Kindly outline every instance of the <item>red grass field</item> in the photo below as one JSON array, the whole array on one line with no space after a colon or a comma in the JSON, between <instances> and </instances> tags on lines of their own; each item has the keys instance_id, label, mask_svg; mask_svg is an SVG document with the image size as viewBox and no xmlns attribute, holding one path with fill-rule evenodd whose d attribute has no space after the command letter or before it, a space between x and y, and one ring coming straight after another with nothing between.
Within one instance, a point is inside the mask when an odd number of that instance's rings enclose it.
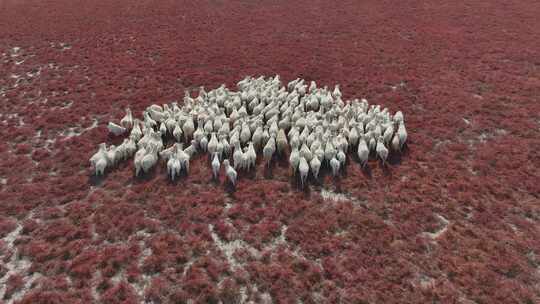
<instances>
[{"instance_id":1,"label":"red grass field","mask_svg":"<svg viewBox=\"0 0 540 304\"><path fill-rule=\"evenodd\" d=\"M540 303L540 1L461 1L273 1L162 1L0 0L0 260L0 302L33 303L187 303L238 303ZM192 173L175 185L168 181L162 164L150 177L135 179L132 161L122 164L100 181L92 177L88 160L103 140L113 144L105 126L109 119L119 120L128 104L137 114L150 104L181 100L184 90L204 85L212 89L224 83L231 87L245 75L277 75L287 82L299 76L329 86L340 83L346 99L357 97L404 112L410 139L408 151L386 171L373 159L370 173L361 172L358 162L350 162L343 177L336 181L327 175L321 183L301 192L289 175L285 160L266 172L261 163L255 174L241 176L236 192L227 191L223 175L220 184L211 183L211 169L202 157L194 161Z\"/></svg>"}]
</instances>

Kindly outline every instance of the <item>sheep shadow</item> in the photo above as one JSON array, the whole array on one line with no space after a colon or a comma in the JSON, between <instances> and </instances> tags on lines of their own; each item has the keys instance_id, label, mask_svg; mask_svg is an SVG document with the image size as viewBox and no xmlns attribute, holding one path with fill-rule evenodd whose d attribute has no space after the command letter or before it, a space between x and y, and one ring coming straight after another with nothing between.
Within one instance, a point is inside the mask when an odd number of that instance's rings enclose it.
<instances>
[{"instance_id":1,"label":"sheep shadow","mask_svg":"<svg viewBox=\"0 0 540 304\"><path fill-rule=\"evenodd\" d=\"M274 176L273 171L274 171L272 163L268 164L270 165L264 164L263 167L263 174L264 178L269 179L273 179Z\"/></svg>"},{"instance_id":2,"label":"sheep shadow","mask_svg":"<svg viewBox=\"0 0 540 304\"><path fill-rule=\"evenodd\" d=\"M188 176L188 175L183 169L178 175L177 174L173 180L170 175L167 172L166 176L167 182L168 184L176 186L177 185L184 181Z\"/></svg>"},{"instance_id":3,"label":"sheep shadow","mask_svg":"<svg viewBox=\"0 0 540 304\"><path fill-rule=\"evenodd\" d=\"M92 186L98 187L102 185L104 181L107 177L109 172L107 171L109 170L105 170L104 174L100 175L95 174L95 170L91 169L88 175L88 183Z\"/></svg>"},{"instance_id":4,"label":"sheep shadow","mask_svg":"<svg viewBox=\"0 0 540 304\"><path fill-rule=\"evenodd\" d=\"M157 174L158 169L155 168L159 166L153 166L148 172L140 171L138 176L134 171L133 173L131 181L135 184L140 184L145 183L152 180L156 177L158 173Z\"/></svg>"},{"instance_id":5,"label":"sheep shadow","mask_svg":"<svg viewBox=\"0 0 540 304\"><path fill-rule=\"evenodd\" d=\"M339 177L335 179L334 178L333 182L335 189L335 191L339 193L343 192L342 185L342 181L341 177Z\"/></svg>"},{"instance_id":6,"label":"sheep shadow","mask_svg":"<svg viewBox=\"0 0 540 304\"><path fill-rule=\"evenodd\" d=\"M108 177L113 170L121 169L126 166L121 166L120 164L116 164L115 166L105 168L103 174L99 175L96 174L95 169L93 166L88 172L88 182L91 186L100 187Z\"/></svg>"},{"instance_id":7,"label":"sheep shadow","mask_svg":"<svg viewBox=\"0 0 540 304\"><path fill-rule=\"evenodd\" d=\"M379 167L383 173L384 176L390 177L392 176L392 172L390 164L387 162L383 164L381 161L378 165Z\"/></svg>"},{"instance_id":8,"label":"sheep shadow","mask_svg":"<svg viewBox=\"0 0 540 304\"><path fill-rule=\"evenodd\" d=\"M289 167L288 158L285 153L284 153L280 155L276 153L272 156L272 158L269 164L266 164L265 160L264 159L260 160L263 165L263 176L267 179L272 179L274 176L274 170L286 167Z\"/></svg>"},{"instance_id":9,"label":"sheep shadow","mask_svg":"<svg viewBox=\"0 0 540 304\"><path fill-rule=\"evenodd\" d=\"M228 179L227 179L221 183L224 187L226 193L234 200L235 198L234 193L236 192L238 183L238 181L237 179L236 185L233 185L231 181Z\"/></svg>"},{"instance_id":10,"label":"sheep shadow","mask_svg":"<svg viewBox=\"0 0 540 304\"><path fill-rule=\"evenodd\" d=\"M402 163L402 159L406 152L406 150L403 150L399 151L392 151L389 155L386 162L393 166L397 166L401 164Z\"/></svg>"},{"instance_id":11,"label":"sheep shadow","mask_svg":"<svg viewBox=\"0 0 540 304\"><path fill-rule=\"evenodd\" d=\"M291 174L289 177L289 184L292 189L295 189L301 191L304 195L305 198L310 199L311 195L311 179L309 174L302 186L302 184L300 179L300 175L297 171L295 175Z\"/></svg>"},{"instance_id":12,"label":"sheep shadow","mask_svg":"<svg viewBox=\"0 0 540 304\"><path fill-rule=\"evenodd\" d=\"M362 163L362 162L358 156L357 153L352 153L352 156L349 162L348 163L350 166L353 162L354 163L358 164L362 173L366 178L371 179L372 177L372 170L370 166L369 165L369 158L363 166Z\"/></svg>"},{"instance_id":13,"label":"sheep shadow","mask_svg":"<svg viewBox=\"0 0 540 304\"><path fill-rule=\"evenodd\" d=\"M238 173L238 179L242 178L246 178L251 180L255 180L256 179L257 171L257 166L253 167L252 167L248 170L239 170Z\"/></svg>"},{"instance_id":14,"label":"sheep shadow","mask_svg":"<svg viewBox=\"0 0 540 304\"><path fill-rule=\"evenodd\" d=\"M213 175L211 175L211 176L206 182L207 184L211 184L215 186L219 186L221 183L219 176L219 174L215 179Z\"/></svg>"},{"instance_id":15,"label":"sheep shadow","mask_svg":"<svg viewBox=\"0 0 540 304\"><path fill-rule=\"evenodd\" d=\"M372 179L373 175L372 174L372 170L368 163L366 161L366 163L363 167L360 163L360 169L363 175L368 179Z\"/></svg>"}]
</instances>

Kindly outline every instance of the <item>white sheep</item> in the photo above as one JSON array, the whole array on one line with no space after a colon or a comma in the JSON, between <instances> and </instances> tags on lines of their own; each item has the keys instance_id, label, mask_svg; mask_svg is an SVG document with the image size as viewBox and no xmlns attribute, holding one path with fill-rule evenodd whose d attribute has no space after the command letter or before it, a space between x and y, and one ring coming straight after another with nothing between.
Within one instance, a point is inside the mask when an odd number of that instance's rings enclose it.
<instances>
[{"instance_id":1,"label":"white sheep","mask_svg":"<svg viewBox=\"0 0 540 304\"><path fill-rule=\"evenodd\" d=\"M177 124L176 124L173 131L173 135L176 140L176 141L180 142L183 134L182 128Z\"/></svg>"},{"instance_id":2,"label":"white sheep","mask_svg":"<svg viewBox=\"0 0 540 304\"><path fill-rule=\"evenodd\" d=\"M106 156L107 150L106 143L101 143L100 145L99 143L99 148L97 152L90 158L90 162L94 167L98 160L99 160L103 158L106 158L107 154Z\"/></svg>"},{"instance_id":3,"label":"white sheep","mask_svg":"<svg viewBox=\"0 0 540 304\"><path fill-rule=\"evenodd\" d=\"M121 119L120 123L124 128L128 129L132 128L134 122L133 119L132 113L130 109L131 108L126 108L126 115Z\"/></svg>"},{"instance_id":4,"label":"white sheep","mask_svg":"<svg viewBox=\"0 0 540 304\"><path fill-rule=\"evenodd\" d=\"M162 136L165 136L167 133L167 128L165 122L161 122L160 125L159 131Z\"/></svg>"},{"instance_id":5,"label":"white sheep","mask_svg":"<svg viewBox=\"0 0 540 304\"><path fill-rule=\"evenodd\" d=\"M226 158L223 162L226 174L229 180L233 186L236 186L237 174L236 170L230 166L229 160L227 159Z\"/></svg>"},{"instance_id":6,"label":"white sheep","mask_svg":"<svg viewBox=\"0 0 540 304\"><path fill-rule=\"evenodd\" d=\"M337 157L333 157L330 161L330 166L332 170L333 176L337 176L339 172L340 168L340 162L335 158Z\"/></svg>"},{"instance_id":7,"label":"white sheep","mask_svg":"<svg viewBox=\"0 0 540 304\"><path fill-rule=\"evenodd\" d=\"M95 174L98 175L103 175L108 163L106 158L104 157L100 157L102 158L97 159L95 165Z\"/></svg>"},{"instance_id":8,"label":"white sheep","mask_svg":"<svg viewBox=\"0 0 540 304\"><path fill-rule=\"evenodd\" d=\"M218 178L219 171L220 169L220 164L219 155L216 151L214 154L214 156L212 162L212 166L213 178L216 179Z\"/></svg>"},{"instance_id":9,"label":"white sheep","mask_svg":"<svg viewBox=\"0 0 540 304\"><path fill-rule=\"evenodd\" d=\"M406 142L407 138L407 132L405 126L403 122L400 122L399 125L397 133L399 138L400 143L400 147L401 149Z\"/></svg>"},{"instance_id":10,"label":"white sheep","mask_svg":"<svg viewBox=\"0 0 540 304\"><path fill-rule=\"evenodd\" d=\"M277 151L279 155L283 155L284 151L287 149L288 145L287 137L284 130L283 129L279 129L279 130L277 133L276 139Z\"/></svg>"},{"instance_id":11,"label":"white sheep","mask_svg":"<svg viewBox=\"0 0 540 304\"><path fill-rule=\"evenodd\" d=\"M320 171L321 163L318 157L316 156L314 156L310 162L311 171L315 179L319 178L318 177L319 171Z\"/></svg>"},{"instance_id":12,"label":"white sheep","mask_svg":"<svg viewBox=\"0 0 540 304\"><path fill-rule=\"evenodd\" d=\"M143 120L136 119L128 107L119 125L109 121L107 126L110 132L117 136L125 133L131 129L129 136L118 147L101 144L99 150L89 159L97 174L103 174L106 168L114 166L118 161L134 155L136 174L150 170L160 158L166 159L168 173L173 181L183 169L189 172L189 162L198 150L209 153L214 178L216 180L222 159L229 179L235 186L237 175L236 170L255 168L258 150L262 152L266 165L270 166L274 153L283 158L290 145L289 162L294 176L298 170L303 187L310 169L314 177L318 178L321 166L330 166L335 177L346 164L348 150L356 152L362 165L366 165L371 152L375 153L385 166L389 153L388 146L392 152L400 151L408 139L402 111L398 111L391 117L389 110L378 105L369 105L366 99L342 100L342 93L338 84L330 91L327 86L319 88L313 80L308 85L305 80L299 78L283 86L277 74L274 78L248 77L238 83L239 92L232 92L223 85L206 93L204 87L200 87L198 97L193 100L187 91L182 106L175 103L149 106L142 112ZM171 139L175 141L168 149L164 145ZM232 157L234 168L229 162L225 157ZM192 144L184 150L183 143Z\"/></svg>"},{"instance_id":13,"label":"white sheep","mask_svg":"<svg viewBox=\"0 0 540 304\"><path fill-rule=\"evenodd\" d=\"M129 137L135 141L139 141L143 135L143 134L139 125L140 125L140 121L138 120L134 120L133 128L132 129Z\"/></svg>"},{"instance_id":14,"label":"white sheep","mask_svg":"<svg viewBox=\"0 0 540 304\"><path fill-rule=\"evenodd\" d=\"M307 178L309 171L309 166L307 161L304 157L300 157L299 164L299 169L301 184L303 188L304 184L304 183Z\"/></svg>"},{"instance_id":15,"label":"white sheep","mask_svg":"<svg viewBox=\"0 0 540 304\"><path fill-rule=\"evenodd\" d=\"M359 140L359 141L357 153L360 160L362 166L365 166L369 158L369 152L370 152L364 136L363 134Z\"/></svg>"},{"instance_id":16,"label":"white sheep","mask_svg":"<svg viewBox=\"0 0 540 304\"><path fill-rule=\"evenodd\" d=\"M179 159L178 159L175 154L174 156L170 157L167 163L167 167L168 173L172 181L173 180L174 181L176 176L178 176L181 170L181 165Z\"/></svg>"},{"instance_id":17,"label":"white sheep","mask_svg":"<svg viewBox=\"0 0 540 304\"><path fill-rule=\"evenodd\" d=\"M143 158L146 154L146 148L142 147L135 153L134 159L134 163L136 171L136 176L138 176L142 168L142 160Z\"/></svg>"},{"instance_id":18,"label":"white sheep","mask_svg":"<svg viewBox=\"0 0 540 304\"><path fill-rule=\"evenodd\" d=\"M336 155L337 160L340 162L340 166L343 167L345 165L346 161L346 155L343 151L342 149L339 149L337 154Z\"/></svg>"},{"instance_id":19,"label":"white sheep","mask_svg":"<svg viewBox=\"0 0 540 304\"><path fill-rule=\"evenodd\" d=\"M384 144L384 140L382 136L380 136L377 142L376 150L377 154L381 159L384 165L388 156L388 150L385 146Z\"/></svg>"},{"instance_id":20,"label":"white sheep","mask_svg":"<svg viewBox=\"0 0 540 304\"><path fill-rule=\"evenodd\" d=\"M240 169L244 166L243 163L243 152L239 142L237 142L235 146L234 152L233 154L234 168L236 169Z\"/></svg>"},{"instance_id":21,"label":"white sheep","mask_svg":"<svg viewBox=\"0 0 540 304\"><path fill-rule=\"evenodd\" d=\"M296 169L297 171L300 161L300 154L298 148L299 147L294 147L290 154L289 161L290 165L292 169L293 175L296 174Z\"/></svg>"},{"instance_id":22,"label":"white sheep","mask_svg":"<svg viewBox=\"0 0 540 304\"><path fill-rule=\"evenodd\" d=\"M152 145L150 149L146 155L142 158L141 163L141 167L145 174L146 173L157 163L158 158L157 151L157 147Z\"/></svg>"},{"instance_id":23,"label":"white sheep","mask_svg":"<svg viewBox=\"0 0 540 304\"><path fill-rule=\"evenodd\" d=\"M401 148L400 141L398 134L396 133L393 137L391 144L394 151L400 151Z\"/></svg>"},{"instance_id":24,"label":"white sheep","mask_svg":"<svg viewBox=\"0 0 540 304\"><path fill-rule=\"evenodd\" d=\"M107 126L108 130L113 134L116 136L120 136L121 135L127 131L127 129L123 127L112 122L109 122Z\"/></svg>"},{"instance_id":25,"label":"white sheep","mask_svg":"<svg viewBox=\"0 0 540 304\"><path fill-rule=\"evenodd\" d=\"M263 157L268 167L270 165L272 158L273 155L276 150L276 146L274 137L270 137L270 138L266 144L263 149Z\"/></svg>"},{"instance_id":26,"label":"white sheep","mask_svg":"<svg viewBox=\"0 0 540 304\"><path fill-rule=\"evenodd\" d=\"M218 153L218 144L219 144L216 133L212 131L210 140L208 143L208 153L209 151L210 155L214 155L217 151ZM220 155L221 157L221 154Z\"/></svg>"},{"instance_id":27,"label":"white sheep","mask_svg":"<svg viewBox=\"0 0 540 304\"><path fill-rule=\"evenodd\" d=\"M193 119L190 117L183 125L182 129L185 136L185 139L186 141L192 137L195 130Z\"/></svg>"},{"instance_id":28,"label":"white sheep","mask_svg":"<svg viewBox=\"0 0 540 304\"><path fill-rule=\"evenodd\" d=\"M256 163L256 159L257 157L253 142L249 142L247 149L247 152L245 152L248 161L247 166L247 170L248 170L252 167L254 168Z\"/></svg>"}]
</instances>

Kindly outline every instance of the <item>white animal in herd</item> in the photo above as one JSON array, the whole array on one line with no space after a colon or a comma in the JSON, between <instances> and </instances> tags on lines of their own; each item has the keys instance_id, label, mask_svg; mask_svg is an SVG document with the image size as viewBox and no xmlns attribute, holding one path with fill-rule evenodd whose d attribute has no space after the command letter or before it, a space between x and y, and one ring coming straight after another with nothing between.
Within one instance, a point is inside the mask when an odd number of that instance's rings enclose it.
<instances>
[{"instance_id":1,"label":"white animal in herd","mask_svg":"<svg viewBox=\"0 0 540 304\"><path fill-rule=\"evenodd\" d=\"M302 187L303 187L308 175L309 171L309 166L307 161L304 157L300 157L299 166L300 179Z\"/></svg>"},{"instance_id":2,"label":"white animal in herd","mask_svg":"<svg viewBox=\"0 0 540 304\"><path fill-rule=\"evenodd\" d=\"M235 169L232 166L231 167L228 159L224 159L223 163L225 170L227 176L232 185L234 186L236 185L237 173Z\"/></svg>"},{"instance_id":3,"label":"white animal in herd","mask_svg":"<svg viewBox=\"0 0 540 304\"><path fill-rule=\"evenodd\" d=\"M108 126L109 131L115 135L115 136L119 136L126 132L127 130L127 129L123 127L112 122L109 122L107 128Z\"/></svg>"},{"instance_id":4,"label":"white animal in herd","mask_svg":"<svg viewBox=\"0 0 540 304\"><path fill-rule=\"evenodd\" d=\"M216 179L218 178L218 176L220 168L221 164L220 166L219 156L217 152L215 152L214 155L214 157L212 161L212 164L213 178Z\"/></svg>"},{"instance_id":5,"label":"white animal in herd","mask_svg":"<svg viewBox=\"0 0 540 304\"><path fill-rule=\"evenodd\" d=\"M163 160L170 178L174 180L184 171L189 174L189 162L198 152L207 152L210 156L212 178L218 179L222 163L229 181L236 186L238 170L250 170L256 167L257 153L262 153L262 161L269 167L274 156L281 158L288 157L293 175L297 176L304 187L310 171L316 180L322 167L328 167L335 177L347 164L347 152L356 153L362 167L366 166L372 153L385 165L390 153L400 153L407 141L407 134L403 113L398 111L392 116L387 108L376 105L370 105L366 99L356 99L344 101L340 86L336 85L333 90L320 86L314 81L307 82L299 77L283 86L278 75L275 77L247 77L237 83L238 91L234 92L223 85L208 92L201 86L198 97L192 98L187 90L180 107L177 102L161 105L153 104L143 111L142 120L134 117L129 107L119 123L109 122L107 127L114 136L129 135L118 147L111 145L108 149L105 143L100 144L98 151L89 158L96 175L103 175L106 169L134 155L135 175L146 173Z\"/></svg>"},{"instance_id":6,"label":"white animal in herd","mask_svg":"<svg viewBox=\"0 0 540 304\"><path fill-rule=\"evenodd\" d=\"M388 150L385 146L383 142L384 141L382 136L380 136L378 141L377 143L376 150L377 154L380 158L383 164L384 165L388 156L389 151Z\"/></svg>"}]
</instances>

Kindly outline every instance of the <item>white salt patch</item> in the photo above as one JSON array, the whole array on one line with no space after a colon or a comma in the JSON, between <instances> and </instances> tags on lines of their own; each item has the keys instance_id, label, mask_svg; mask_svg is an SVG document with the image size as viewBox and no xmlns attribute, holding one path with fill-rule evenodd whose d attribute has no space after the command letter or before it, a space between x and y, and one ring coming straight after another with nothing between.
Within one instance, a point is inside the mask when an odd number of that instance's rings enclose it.
<instances>
[{"instance_id":1,"label":"white salt patch","mask_svg":"<svg viewBox=\"0 0 540 304\"><path fill-rule=\"evenodd\" d=\"M59 68L59 66L55 63L50 63L46 66L49 68L54 70L58 70Z\"/></svg>"},{"instance_id":2,"label":"white salt patch","mask_svg":"<svg viewBox=\"0 0 540 304\"><path fill-rule=\"evenodd\" d=\"M65 109L69 108L73 105L73 101L72 100L68 100L70 101L67 101L65 105L61 106L60 109Z\"/></svg>"},{"instance_id":3,"label":"white salt patch","mask_svg":"<svg viewBox=\"0 0 540 304\"><path fill-rule=\"evenodd\" d=\"M496 128L494 132L495 134L496 135L501 136L508 135L509 132L507 130L498 128L497 129Z\"/></svg>"},{"instance_id":4,"label":"white salt patch","mask_svg":"<svg viewBox=\"0 0 540 304\"><path fill-rule=\"evenodd\" d=\"M483 97L482 96L477 94L473 94L473 97L477 99L481 99L482 101Z\"/></svg>"},{"instance_id":5,"label":"white salt patch","mask_svg":"<svg viewBox=\"0 0 540 304\"><path fill-rule=\"evenodd\" d=\"M142 273L137 282L129 283L134 289L141 300L144 299L144 293L147 287L150 285L152 276ZM145 241L139 241L139 245L142 250L141 254L137 262L139 269L142 268L144 260L152 254L151 248L145 248ZM140 235L145 236L150 236L150 234L144 231L139 231L135 234L138 236Z\"/></svg>"},{"instance_id":6,"label":"white salt patch","mask_svg":"<svg viewBox=\"0 0 540 304\"><path fill-rule=\"evenodd\" d=\"M60 43L61 51L68 50L72 48L72 46L66 43L62 43L64 42Z\"/></svg>"},{"instance_id":7,"label":"white salt patch","mask_svg":"<svg viewBox=\"0 0 540 304\"><path fill-rule=\"evenodd\" d=\"M437 140L436 145L435 143L434 149L439 149L440 147L451 143L451 141L449 140L441 140L443 141Z\"/></svg>"},{"instance_id":8,"label":"white salt patch","mask_svg":"<svg viewBox=\"0 0 540 304\"><path fill-rule=\"evenodd\" d=\"M37 280L42 277L42 275L38 273L34 273L28 277L25 278L25 282L23 287L12 295L9 301L5 302L8 303L13 303L17 302L22 299L25 295L31 288L33 283Z\"/></svg>"},{"instance_id":9,"label":"white salt patch","mask_svg":"<svg viewBox=\"0 0 540 304\"><path fill-rule=\"evenodd\" d=\"M67 138L76 137L81 135L82 133L82 132L77 130L80 128L76 127L71 127L61 133L60 135Z\"/></svg>"},{"instance_id":10,"label":"white salt patch","mask_svg":"<svg viewBox=\"0 0 540 304\"><path fill-rule=\"evenodd\" d=\"M468 125L472 124L471 123L470 121L465 118L463 118L463 121Z\"/></svg>"},{"instance_id":11,"label":"white salt patch","mask_svg":"<svg viewBox=\"0 0 540 304\"><path fill-rule=\"evenodd\" d=\"M6 283L10 276L17 274L23 276L25 279L25 286L20 290L12 295L12 297L5 303L11 303L22 298L34 281L40 277L40 275L36 273L31 276L26 276L26 271L30 268L31 264L30 260L23 258L18 258L18 249L14 247L14 242L20 234L23 228L21 224L18 224L16 229L11 232L2 239L5 243L8 250L14 250L8 262L3 265L8 270L4 276L0 278L0 299L4 297L7 287ZM0 255L0 260L3 260L4 255Z\"/></svg>"},{"instance_id":12,"label":"white salt patch","mask_svg":"<svg viewBox=\"0 0 540 304\"><path fill-rule=\"evenodd\" d=\"M94 222L91 226L91 231L92 241L97 241L99 237L99 235L96 231L96 226Z\"/></svg>"},{"instance_id":13,"label":"white salt patch","mask_svg":"<svg viewBox=\"0 0 540 304\"><path fill-rule=\"evenodd\" d=\"M435 232L433 233L428 232L424 232L425 235L432 239L436 239L442 235L443 233L447 231L449 223L450 223L447 219L440 215L437 214L435 215L442 225L442 227Z\"/></svg>"},{"instance_id":14,"label":"white salt patch","mask_svg":"<svg viewBox=\"0 0 540 304\"><path fill-rule=\"evenodd\" d=\"M261 256L261 252L251 246L245 242L241 240L236 240L229 242L224 242L214 231L214 226L211 224L209 224L209 229L211 233L211 236L217 247L222 251L226 258L229 265L231 265L232 270L239 269L243 269L243 266L239 264L236 260L233 255L237 249L246 249L258 260ZM240 288L240 303L247 303L247 289L245 285ZM267 293L261 294L262 303L272 303L271 296ZM284 232L287 228L282 228L282 235L277 239L277 243L285 242L284 236ZM254 283L251 284L256 292L258 290L258 286ZM276 246L276 244L273 244L266 248L272 248ZM185 275L186 270L185 268L184 275Z\"/></svg>"},{"instance_id":15,"label":"white salt patch","mask_svg":"<svg viewBox=\"0 0 540 304\"><path fill-rule=\"evenodd\" d=\"M239 303L246 303L248 297L247 294L247 288L246 286L242 286L240 289L239 294L240 292L240 298Z\"/></svg>"},{"instance_id":16,"label":"white salt patch","mask_svg":"<svg viewBox=\"0 0 540 304\"><path fill-rule=\"evenodd\" d=\"M405 82L401 81L399 84L393 85L390 86L393 91L397 90L398 88L402 88L406 86Z\"/></svg>"},{"instance_id":17,"label":"white salt patch","mask_svg":"<svg viewBox=\"0 0 540 304\"><path fill-rule=\"evenodd\" d=\"M280 235L275 241L277 245L281 244L285 244L286 243L285 234L288 228L288 226L287 225L283 225L281 228Z\"/></svg>"},{"instance_id":18,"label":"white salt patch","mask_svg":"<svg viewBox=\"0 0 540 304\"><path fill-rule=\"evenodd\" d=\"M19 224L16 229L15 229L3 238L3 241L6 242L7 247L9 248L13 246L15 239L19 236L21 231L22 231L23 226Z\"/></svg>"},{"instance_id":19,"label":"white salt patch","mask_svg":"<svg viewBox=\"0 0 540 304\"><path fill-rule=\"evenodd\" d=\"M469 167L471 166L467 167L467 171L472 175L477 176L478 174L478 172L471 167Z\"/></svg>"},{"instance_id":20,"label":"white salt patch","mask_svg":"<svg viewBox=\"0 0 540 304\"><path fill-rule=\"evenodd\" d=\"M125 274L123 268L122 270L118 272L112 277L111 278L112 283L115 285L116 285L125 278Z\"/></svg>"},{"instance_id":21,"label":"white salt patch","mask_svg":"<svg viewBox=\"0 0 540 304\"><path fill-rule=\"evenodd\" d=\"M7 184L8 180L7 178L0 178L0 184L5 185Z\"/></svg>"},{"instance_id":22,"label":"white salt patch","mask_svg":"<svg viewBox=\"0 0 540 304\"><path fill-rule=\"evenodd\" d=\"M413 278L412 284L415 288L419 288L424 290L428 290L434 288L435 284L435 280L429 276L428 276L424 274L418 274L414 280Z\"/></svg>"},{"instance_id":23,"label":"white salt patch","mask_svg":"<svg viewBox=\"0 0 540 304\"><path fill-rule=\"evenodd\" d=\"M236 260L233 255L237 250L245 248L251 252L255 257L260 257L260 252L245 242L241 240L236 240L229 242L224 242L214 231L214 226L211 224L209 224L209 229L213 240L218 248L222 251L226 258L228 263L232 268L234 270L242 267Z\"/></svg>"},{"instance_id":24,"label":"white salt patch","mask_svg":"<svg viewBox=\"0 0 540 304\"><path fill-rule=\"evenodd\" d=\"M41 67L39 68L35 71L31 71L26 73L26 75L28 78L32 78L40 75L41 73Z\"/></svg>"},{"instance_id":25,"label":"white salt patch","mask_svg":"<svg viewBox=\"0 0 540 304\"><path fill-rule=\"evenodd\" d=\"M507 130L499 128L497 128L490 132L483 132L475 138L469 139L467 141L469 148L474 148L474 146L478 143L484 144L490 140L494 139L500 136L504 136L510 134Z\"/></svg>"},{"instance_id":26,"label":"white salt patch","mask_svg":"<svg viewBox=\"0 0 540 304\"><path fill-rule=\"evenodd\" d=\"M353 203L355 205L366 205L366 201L363 201L353 197L349 194L337 193L333 191L328 189L322 188L320 193L324 200L331 200L335 202L344 201L349 201Z\"/></svg>"},{"instance_id":27,"label":"white salt patch","mask_svg":"<svg viewBox=\"0 0 540 304\"><path fill-rule=\"evenodd\" d=\"M11 52L10 56L12 57L16 57L20 56L19 51L22 49L19 47L14 47L11 50Z\"/></svg>"},{"instance_id":28,"label":"white salt patch","mask_svg":"<svg viewBox=\"0 0 540 304\"><path fill-rule=\"evenodd\" d=\"M260 292L258 287L257 284L253 284L252 290L253 288L253 293L259 293L260 302L257 302L257 304L269 304L273 303L273 301L269 293L266 292L262 293ZM254 304L256 303L252 301L246 302L250 304ZM242 303L246 303L244 299L244 302L240 302Z\"/></svg>"},{"instance_id":29,"label":"white salt patch","mask_svg":"<svg viewBox=\"0 0 540 304\"><path fill-rule=\"evenodd\" d=\"M91 294L93 299L95 302L99 302L100 296L97 290L97 284L92 284L91 290ZM94 274L92 280L92 281L98 283L102 276L101 274L101 271L98 269Z\"/></svg>"},{"instance_id":30,"label":"white salt patch","mask_svg":"<svg viewBox=\"0 0 540 304\"><path fill-rule=\"evenodd\" d=\"M313 299L315 303L324 303L325 298L321 292L320 292L317 291L312 293L312 299Z\"/></svg>"},{"instance_id":31,"label":"white salt patch","mask_svg":"<svg viewBox=\"0 0 540 304\"><path fill-rule=\"evenodd\" d=\"M44 148L50 152L52 152L52 149L49 147L55 144L56 142L56 138L52 138L54 139L48 139L45 141L45 145Z\"/></svg>"},{"instance_id":32,"label":"white salt patch","mask_svg":"<svg viewBox=\"0 0 540 304\"><path fill-rule=\"evenodd\" d=\"M489 135L485 133L481 133L478 137L478 141L481 143L485 143L487 140L488 136Z\"/></svg>"},{"instance_id":33,"label":"white salt patch","mask_svg":"<svg viewBox=\"0 0 540 304\"><path fill-rule=\"evenodd\" d=\"M90 130L96 128L98 125L98 119L94 119L94 123L93 121L92 125L85 129L86 130Z\"/></svg>"},{"instance_id":34,"label":"white salt patch","mask_svg":"<svg viewBox=\"0 0 540 304\"><path fill-rule=\"evenodd\" d=\"M85 132L95 128L98 126L98 120L94 118L94 122L88 127L81 130L80 127L71 127L66 130L62 131L59 135L67 138L76 137L81 135Z\"/></svg>"},{"instance_id":35,"label":"white salt patch","mask_svg":"<svg viewBox=\"0 0 540 304\"><path fill-rule=\"evenodd\" d=\"M332 190L328 190L323 188L321 190L321 196L326 200L330 199L336 201L345 201L350 200L344 194L333 192Z\"/></svg>"},{"instance_id":36,"label":"white salt patch","mask_svg":"<svg viewBox=\"0 0 540 304\"><path fill-rule=\"evenodd\" d=\"M514 232L518 232L519 230L516 225L515 225L511 223L507 223Z\"/></svg>"}]
</instances>

